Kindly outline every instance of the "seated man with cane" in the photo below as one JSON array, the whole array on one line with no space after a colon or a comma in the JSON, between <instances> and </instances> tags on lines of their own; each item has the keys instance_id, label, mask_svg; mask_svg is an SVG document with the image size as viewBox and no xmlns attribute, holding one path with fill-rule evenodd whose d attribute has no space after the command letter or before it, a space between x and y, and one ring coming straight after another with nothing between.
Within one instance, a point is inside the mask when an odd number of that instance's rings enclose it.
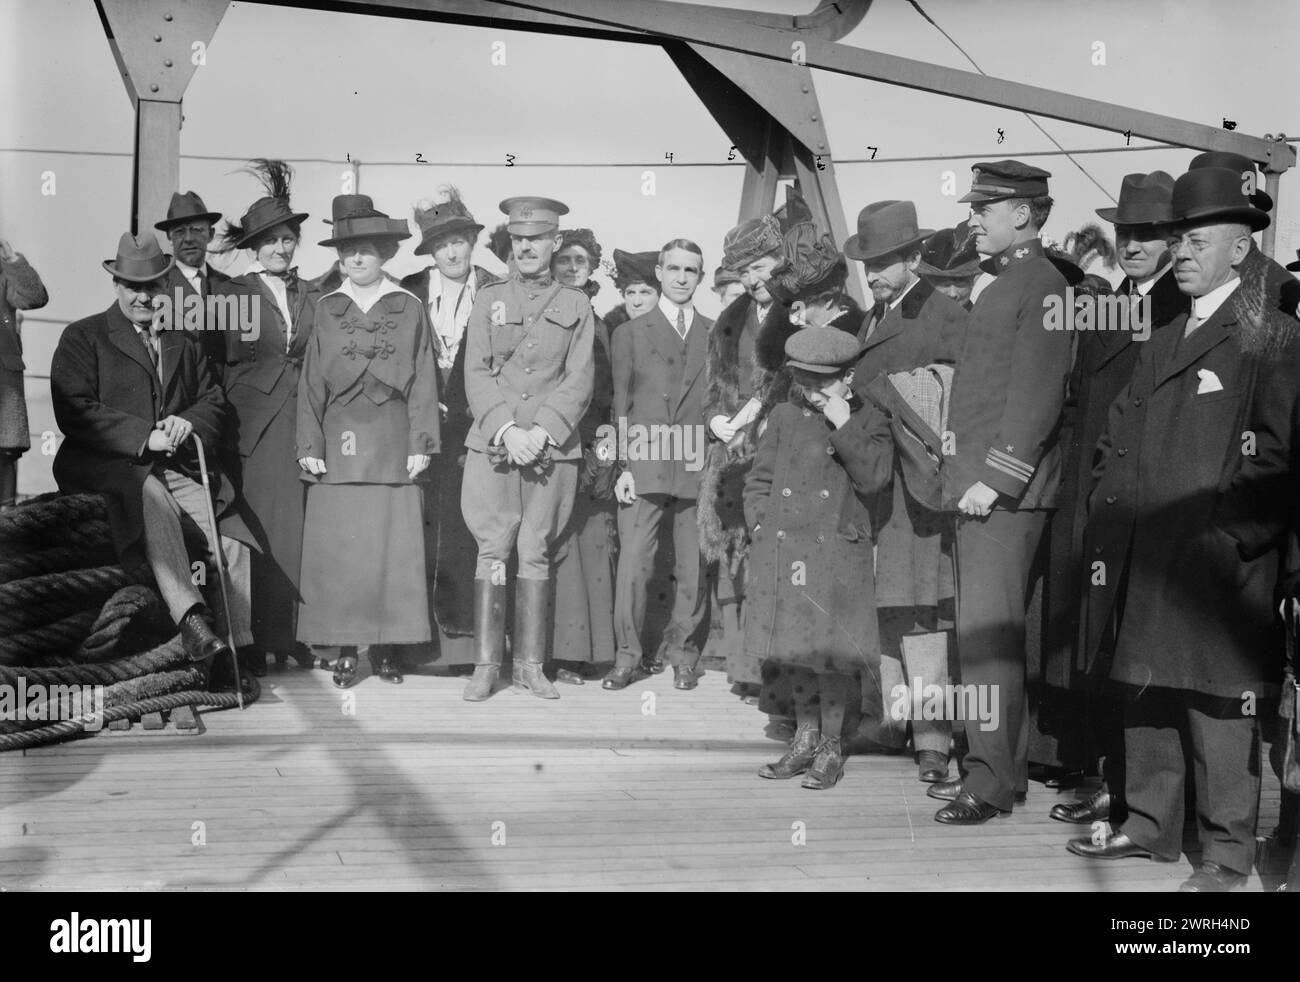
<instances>
[{"instance_id":1,"label":"seated man with cane","mask_svg":"<svg viewBox=\"0 0 1300 982\"><path fill-rule=\"evenodd\" d=\"M166 277L175 263L151 234L136 236L123 234L116 259L102 263L113 279L117 300L107 310L68 325L52 359L51 390L56 420L64 437L54 462L54 475L63 493L101 493L107 495L114 548L127 570L147 562L192 660L207 674L234 675L229 645L212 631L200 585L207 585L206 570L190 560L183 529L198 526L212 551L218 547L192 436L203 442L214 460L226 414L225 398L212 376L202 349L181 331L179 323L168 324ZM251 534L234 514L221 521L220 543L231 580L227 625L236 645L251 644L249 582ZM228 510L233 492L212 473L216 514ZM220 597L218 584L212 583L210 593Z\"/></svg>"}]
</instances>

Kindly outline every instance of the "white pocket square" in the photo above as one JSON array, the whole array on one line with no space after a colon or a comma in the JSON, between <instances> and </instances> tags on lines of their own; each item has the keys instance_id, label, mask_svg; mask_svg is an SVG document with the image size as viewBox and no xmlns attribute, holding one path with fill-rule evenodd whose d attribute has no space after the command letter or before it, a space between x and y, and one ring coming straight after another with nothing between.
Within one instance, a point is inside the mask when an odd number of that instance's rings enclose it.
<instances>
[{"instance_id":1,"label":"white pocket square","mask_svg":"<svg viewBox=\"0 0 1300 982\"><path fill-rule=\"evenodd\" d=\"M1197 371L1199 382L1197 393L1198 395L1222 391L1223 387L1217 375L1211 370L1201 369Z\"/></svg>"}]
</instances>

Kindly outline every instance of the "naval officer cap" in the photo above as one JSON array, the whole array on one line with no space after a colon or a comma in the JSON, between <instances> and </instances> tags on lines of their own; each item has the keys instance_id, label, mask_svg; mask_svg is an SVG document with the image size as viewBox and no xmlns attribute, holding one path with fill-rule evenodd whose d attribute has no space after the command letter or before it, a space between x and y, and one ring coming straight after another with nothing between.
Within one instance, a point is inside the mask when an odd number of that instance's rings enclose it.
<instances>
[{"instance_id":1,"label":"naval officer cap","mask_svg":"<svg viewBox=\"0 0 1300 982\"><path fill-rule=\"evenodd\" d=\"M984 203L1016 198L1032 198L1048 194L1048 179L1051 173L1013 159L994 162L981 162L973 165L972 190L958 201L965 203Z\"/></svg>"},{"instance_id":2,"label":"naval officer cap","mask_svg":"<svg viewBox=\"0 0 1300 982\"><path fill-rule=\"evenodd\" d=\"M785 350L788 365L792 368L815 374L833 374L853 364L861 354L862 349L853 334L834 328L803 328L789 337L785 343Z\"/></svg>"},{"instance_id":3,"label":"naval officer cap","mask_svg":"<svg viewBox=\"0 0 1300 982\"><path fill-rule=\"evenodd\" d=\"M569 208L564 204L556 200L542 197L521 196L504 199L499 206L500 210L508 216L507 230L511 235L532 236L559 231L559 216L569 213Z\"/></svg>"}]
</instances>

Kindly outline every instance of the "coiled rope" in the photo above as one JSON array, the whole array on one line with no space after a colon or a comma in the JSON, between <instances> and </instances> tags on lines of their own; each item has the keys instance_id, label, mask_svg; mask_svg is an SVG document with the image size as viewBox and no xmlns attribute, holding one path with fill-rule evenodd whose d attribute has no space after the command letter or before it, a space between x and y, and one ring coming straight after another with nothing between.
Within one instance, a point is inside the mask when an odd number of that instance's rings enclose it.
<instances>
[{"instance_id":1,"label":"coiled rope","mask_svg":"<svg viewBox=\"0 0 1300 982\"><path fill-rule=\"evenodd\" d=\"M190 690L145 699L105 709L101 717L97 714L87 714L72 720L65 720L37 728L16 733L0 734L0 751L24 749L44 744L68 739L86 731L87 726L94 725L97 719L104 724L124 719L136 719L145 714L171 710L184 705L207 706L218 708L234 708L238 703L235 693L213 693L195 690Z\"/></svg>"}]
</instances>

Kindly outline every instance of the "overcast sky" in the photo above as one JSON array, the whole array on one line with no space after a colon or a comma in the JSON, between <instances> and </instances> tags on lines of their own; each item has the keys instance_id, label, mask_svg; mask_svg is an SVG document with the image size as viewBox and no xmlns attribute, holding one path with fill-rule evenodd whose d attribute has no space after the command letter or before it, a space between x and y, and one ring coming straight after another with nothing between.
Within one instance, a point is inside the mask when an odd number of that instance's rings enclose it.
<instances>
[{"instance_id":1,"label":"overcast sky","mask_svg":"<svg viewBox=\"0 0 1300 982\"><path fill-rule=\"evenodd\" d=\"M361 189L389 214L410 219L412 204L446 182L457 185L479 221L490 228L502 219L496 204L510 194L533 193L560 198L571 207L566 224L592 227L604 249L649 250L678 235L699 241L710 273L719 261L723 234L737 219L742 168L689 168L682 163L725 161L730 143L661 50L652 46L464 27L233 2L185 96L181 154L362 161ZM1294 0L1074 0L921 0L921 6L991 75L1217 126L1225 116L1249 133L1300 132L1294 64L1300 45L1300 15ZM134 114L90 0L0 0L0 53L12 95L0 105L0 232L37 265L52 295L44 316L70 320L104 309L112 299L110 280L100 267L129 223L130 158L13 153L12 148L130 153ZM850 229L861 206L885 198L913 198L924 226L951 226L967 215L955 198L965 191L972 162L1053 148L1020 113L816 71L815 78L835 158L887 158L962 154L965 160L842 165L837 173ZM847 44L964 69L971 66L906 0L877 0ZM310 214L299 256L302 273L316 276L333 258L317 244L346 163L300 163L293 204ZM1111 202L1070 161L1056 156L1030 161L1051 171L1057 206L1044 234L1059 239ZM235 163L182 159L181 188L198 190L210 207L236 219L260 192ZM1114 195L1125 173L1157 169L1182 173L1191 150L1083 155L1079 160ZM1277 254L1286 262L1300 246L1300 184L1291 171L1283 179ZM1121 135L1044 119L1043 124L1066 148L1123 147ZM59 327L30 321L24 330L30 372L45 375ZM640 168L528 168L538 162L654 164L656 194L642 195ZM752 9L806 14L816 0L752 0ZM423 267L410 241L388 267L399 275ZM945 197L939 188L945 171L957 172L958 195ZM57 195L39 193L46 170L56 173ZM493 43L505 41L506 65L492 65ZM1106 43L1106 65L1091 64L1095 41ZM607 285L595 302L601 311L617 299ZM700 309L716 314L714 296L701 291ZM38 380L29 387L35 403L46 397ZM435 164L414 165L416 152Z\"/></svg>"}]
</instances>

